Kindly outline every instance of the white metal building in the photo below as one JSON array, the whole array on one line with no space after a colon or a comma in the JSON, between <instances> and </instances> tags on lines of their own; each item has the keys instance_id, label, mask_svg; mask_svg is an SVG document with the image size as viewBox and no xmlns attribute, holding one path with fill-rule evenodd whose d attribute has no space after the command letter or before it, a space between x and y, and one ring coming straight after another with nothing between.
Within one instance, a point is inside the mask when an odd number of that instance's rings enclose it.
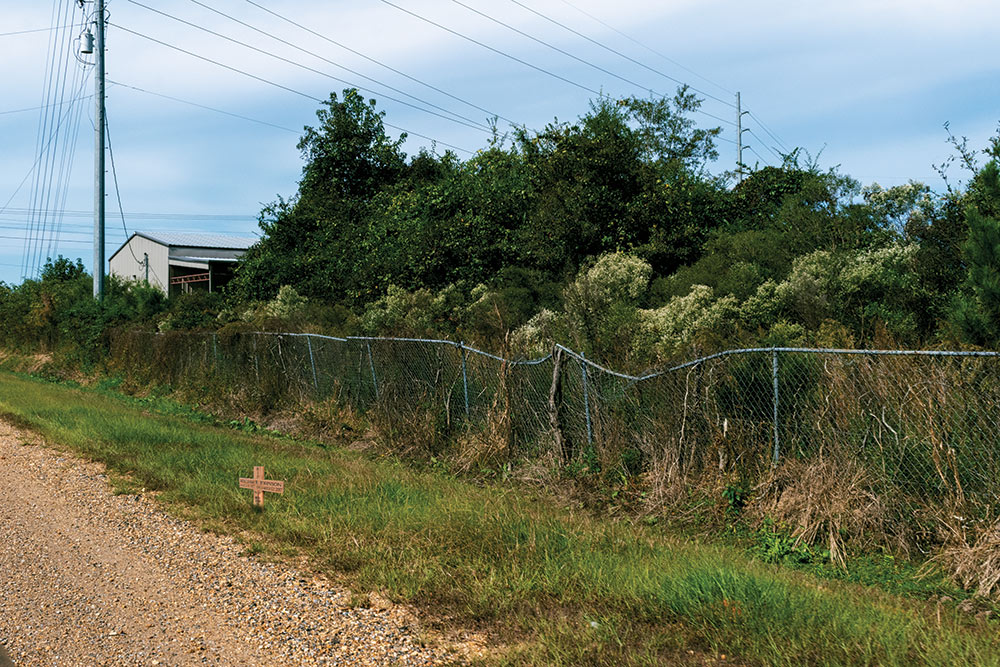
<instances>
[{"instance_id":1,"label":"white metal building","mask_svg":"<svg viewBox=\"0 0 1000 667\"><path fill-rule=\"evenodd\" d=\"M238 259L256 240L221 234L161 232L135 232L110 258L110 274L129 280L147 281L151 285L157 287L169 296L192 291L216 291L231 279L234 266Z\"/></svg>"}]
</instances>

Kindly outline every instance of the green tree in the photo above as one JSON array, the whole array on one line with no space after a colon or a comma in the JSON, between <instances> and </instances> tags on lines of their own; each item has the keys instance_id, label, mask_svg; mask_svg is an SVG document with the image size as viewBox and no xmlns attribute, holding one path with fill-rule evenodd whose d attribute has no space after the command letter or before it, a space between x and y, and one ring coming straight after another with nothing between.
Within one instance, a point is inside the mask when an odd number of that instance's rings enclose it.
<instances>
[{"instance_id":1,"label":"green tree","mask_svg":"<svg viewBox=\"0 0 1000 667\"><path fill-rule=\"evenodd\" d=\"M964 261L967 270L966 277L955 299L952 314L952 322L964 339L974 344L995 347L1000 341L1000 214L1000 167L995 159L989 163L978 173L969 189L970 203L964 214L969 234L962 248Z\"/></svg>"}]
</instances>

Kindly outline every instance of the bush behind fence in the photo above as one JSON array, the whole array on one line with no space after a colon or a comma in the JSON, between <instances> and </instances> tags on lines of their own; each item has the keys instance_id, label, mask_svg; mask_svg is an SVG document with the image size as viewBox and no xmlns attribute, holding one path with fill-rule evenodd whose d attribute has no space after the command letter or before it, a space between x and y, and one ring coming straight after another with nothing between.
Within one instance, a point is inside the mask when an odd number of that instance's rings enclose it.
<instances>
[{"instance_id":1,"label":"bush behind fence","mask_svg":"<svg viewBox=\"0 0 1000 667\"><path fill-rule=\"evenodd\" d=\"M111 362L137 382L200 387L238 395L249 407L269 409L281 404L331 400L369 414L400 430L421 416L429 420L441 448L460 435L499 434L502 443L491 454L508 460L551 452L564 463L632 475L656 468L679 485L711 474L754 484L782 461L833 460L860 466L878 492L915 505L958 503L984 518L996 512L1000 487L1000 443L996 440L1000 401L1000 358L993 352L892 351L767 348L730 350L639 377L610 370L559 344L541 360L510 360L452 341L390 338L338 338L309 334L178 334L125 333L114 340Z\"/></svg>"}]
</instances>

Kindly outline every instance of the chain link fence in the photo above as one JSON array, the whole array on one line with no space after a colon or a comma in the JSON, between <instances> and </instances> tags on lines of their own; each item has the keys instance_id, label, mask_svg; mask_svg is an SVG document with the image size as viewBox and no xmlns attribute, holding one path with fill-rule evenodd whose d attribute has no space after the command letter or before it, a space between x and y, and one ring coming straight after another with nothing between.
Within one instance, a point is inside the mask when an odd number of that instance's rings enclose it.
<instances>
[{"instance_id":1,"label":"chain link fence","mask_svg":"<svg viewBox=\"0 0 1000 667\"><path fill-rule=\"evenodd\" d=\"M115 339L112 362L138 382L179 386L192 384L240 398L256 408L328 400L388 419L403 429L406 415L425 415L443 443L454 435L488 433L503 439L502 455L511 459L551 452L564 463L637 475L656 465L670 478L684 480L706 475L729 476L754 482L782 461L844 460L863 468L876 489L921 503L961 501L984 516L995 514L1000 498L1000 444L996 435L1000 410L1000 360L994 352L897 351L767 348L730 350L642 376L616 373L559 344L544 358L510 360L452 341L396 338L340 338L308 334L241 333L237 334L129 333Z\"/></svg>"}]
</instances>

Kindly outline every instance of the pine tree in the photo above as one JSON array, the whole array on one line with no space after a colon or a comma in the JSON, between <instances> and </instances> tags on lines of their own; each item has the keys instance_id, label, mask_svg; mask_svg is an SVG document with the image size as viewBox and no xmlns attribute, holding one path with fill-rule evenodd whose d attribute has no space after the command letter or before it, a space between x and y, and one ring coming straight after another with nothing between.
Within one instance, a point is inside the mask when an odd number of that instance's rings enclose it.
<instances>
[{"instance_id":1,"label":"pine tree","mask_svg":"<svg viewBox=\"0 0 1000 667\"><path fill-rule=\"evenodd\" d=\"M1000 219L996 216L1000 208L1000 170L996 161L992 161L980 171L970 189L972 204L965 210L969 233L963 248L963 255L967 269L966 278L955 300L952 313L952 321L965 340L974 344L993 347L1000 343Z\"/></svg>"}]
</instances>

